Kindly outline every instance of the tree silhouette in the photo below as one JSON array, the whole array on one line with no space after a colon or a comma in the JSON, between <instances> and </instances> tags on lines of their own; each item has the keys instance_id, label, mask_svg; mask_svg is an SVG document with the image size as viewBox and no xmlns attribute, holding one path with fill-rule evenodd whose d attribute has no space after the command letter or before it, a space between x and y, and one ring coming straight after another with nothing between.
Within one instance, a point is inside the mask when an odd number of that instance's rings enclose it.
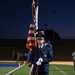
<instances>
[{"instance_id":1,"label":"tree silhouette","mask_svg":"<svg viewBox=\"0 0 75 75\"><path fill-rule=\"evenodd\" d=\"M47 40L52 40L52 41L56 40L60 40L61 39L58 33L51 29L46 29L45 31L45 35Z\"/></svg>"}]
</instances>

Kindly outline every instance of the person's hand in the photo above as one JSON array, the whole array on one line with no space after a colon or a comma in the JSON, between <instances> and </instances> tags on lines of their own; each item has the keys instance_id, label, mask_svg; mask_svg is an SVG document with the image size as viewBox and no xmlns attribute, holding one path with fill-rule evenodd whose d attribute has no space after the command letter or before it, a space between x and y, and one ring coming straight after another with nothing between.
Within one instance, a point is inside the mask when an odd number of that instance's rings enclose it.
<instances>
[{"instance_id":1,"label":"person's hand","mask_svg":"<svg viewBox=\"0 0 75 75\"><path fill-rule=\"evenodd\" d=\"M43 62L43 59L41 58L38 59L39 62Z\"/></svg>"},{"instance_id":2,"label":"person's hand","mask_svg":"<svg viewBox=\"0 0 75 75\"><path fill-rule=\"evenodd\" d=\"M28 63L28 65L30 68L32 64L30 63Z\"/></svg>"},{"instance_id":3,"label":"person's hand","mask_svg":"<svg viewBox=\"0 0 75 75\"><path fill-rule=\"evenodd\" d=\"M42 64L40 63L42 62L38 61L36 63L38 66Z\"/></svg>"}]
</instances>

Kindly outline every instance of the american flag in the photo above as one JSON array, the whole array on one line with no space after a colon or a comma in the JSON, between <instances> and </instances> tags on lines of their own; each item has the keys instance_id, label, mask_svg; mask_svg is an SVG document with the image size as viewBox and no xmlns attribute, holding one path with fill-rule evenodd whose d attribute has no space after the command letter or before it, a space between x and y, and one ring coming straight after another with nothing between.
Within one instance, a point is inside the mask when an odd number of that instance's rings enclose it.
<instances>
[{"instance_id":1,"label":"american flag","mask_svg":"<svg viewBox=\"0 0 75 75\"><path fill-rule=\"evenodd\" d=\"M35 42L34 31L34 25L32 24L30 24L28 35L26 46L29 50L33 50L31 49L35 46Z\"/></svg>"},{"instance_id":2,"label":"american flag","mask_svg":"<svg viewBox=\"0 0 75 75\"><path fill-rule=\"evenodd\" d=\"M39 29L38 28L38 6L35 7L35 3L34 0L33 0L32 7L32 23L30 25L28 35L26 46L31 52L32 48L36 46L36 41L35 30ZM32 64L29 74L30 75L32 75L32 70L34 65Z\"/></svg>"},{"instance_id":3,"label":"american flag","mask_svg":"<svg viewBox=\"0 0 75 75\"><path fill-rule=\"evenodd\" d=\"M39 29L38 28L38 6L35 7L35 3L34 0L33 0L32 5L32 23L30 25L28 35L26 46L29 50L32 50L33 46L34 48L36 44L35 45L36 40L35 36L36 38L35 34L35 30Z\"/></svg>"},{"instance_id":4,"label":"american flag","mask_svg":"<svg viewBox=\"0 0 75 75\"><path fill-rule=\"evenodd\" d=\"M35 27L34 23L35 19L34 20L35 10L35 4L34 0L33 0L32 5L32 23L30 25L28 35L26 46L29 50L33 50L32 49L35 45L35 39L34 32L35 30L34 25Z\"/></svg>"},{"instance_id":5,"label":"american flag","mask_svg":"<svg viewBox=\"0 0 75 75\"><path fill-rule=\"evenodd\" d=\"M39 6L37 5L35 10L35 14L34 18L35 20L35 29L38 30L38 12Z\"/></svg>"},{"instance_id":6,"label":"american flag","mask_svg":"<svg viewBox=\"0 0 75 75\"><path fill-rule=\"evenodd\" d=\"M34 17L33 15L34 20L34 24L35 30L38 30L38 7L39 9L38 4L35 8Z\"/></svg>"}]
</instances>

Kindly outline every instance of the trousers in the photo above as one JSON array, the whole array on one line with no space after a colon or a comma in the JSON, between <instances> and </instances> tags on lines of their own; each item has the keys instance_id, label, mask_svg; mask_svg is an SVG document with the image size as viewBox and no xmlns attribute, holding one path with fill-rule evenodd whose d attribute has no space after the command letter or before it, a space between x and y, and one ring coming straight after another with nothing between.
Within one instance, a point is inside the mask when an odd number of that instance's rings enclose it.
<instances>
[{"instance_id":1,"label":"trousers","mask_svg":"<svg viewBox=\"0 0 75 75\"><path fill-rule=\"evenodd\" d=\"M38 75L48 75L48 72L44 72L42 73L38 73Z\"/></svg>"}]
</instances>

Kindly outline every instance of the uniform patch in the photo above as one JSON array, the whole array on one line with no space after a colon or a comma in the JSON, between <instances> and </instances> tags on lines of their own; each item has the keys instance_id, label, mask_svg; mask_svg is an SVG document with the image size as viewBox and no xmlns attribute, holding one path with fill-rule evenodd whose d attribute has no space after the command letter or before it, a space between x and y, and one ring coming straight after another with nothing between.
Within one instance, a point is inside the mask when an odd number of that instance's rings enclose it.
<instances>
[{"instance_id":1,"label":"uniform patch","mask_svg":"<svg viewBox=\"0 0 75 75\"><path fill-rule=\"evenodd\" d=\"M47 52L43 52L44 57L47 57Z\"/></svg>"}]
</instances>

